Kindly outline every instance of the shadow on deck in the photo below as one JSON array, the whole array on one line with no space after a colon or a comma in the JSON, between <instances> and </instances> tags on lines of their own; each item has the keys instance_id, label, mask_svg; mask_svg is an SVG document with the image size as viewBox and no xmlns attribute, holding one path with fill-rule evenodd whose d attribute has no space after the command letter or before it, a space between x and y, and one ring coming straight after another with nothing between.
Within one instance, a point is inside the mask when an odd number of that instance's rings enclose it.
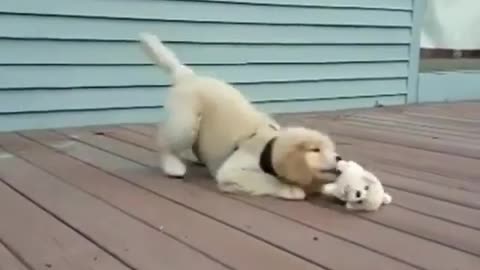
<instances>
[{"instance_id":1,"label":"shadow on deck","mask_svg":"<svg viewBox=\"0 0 480 270\"><path fill-rule=\"evenodd\" d=\"M466 102L451 104L384 108L340 112L282 115L278 117L281 122L314 127L329 132L338 143L339 151L345 158L356 160L372 170L383 180L395 201L375 213L352 214L317 197L299 203L275 199L232 196L219 193L202 168L194 168L184 181L167 179L151 167L153 158L151 136L153 127L145 125L21 132L0 134L0 269L12 270L19 269L167 269L260 269L264 270L297 269L367 270L382 269L480 269L480 103Z\"/></svg>"}]
</instances>

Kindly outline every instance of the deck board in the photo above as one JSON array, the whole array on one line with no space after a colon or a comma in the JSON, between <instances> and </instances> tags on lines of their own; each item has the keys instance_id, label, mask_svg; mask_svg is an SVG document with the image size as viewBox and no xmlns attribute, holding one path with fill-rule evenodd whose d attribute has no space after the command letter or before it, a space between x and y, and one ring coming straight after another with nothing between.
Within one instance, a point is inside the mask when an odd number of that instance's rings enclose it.
<instances>
[{"instance_id":1,"label":"deck board","mask_svg":"<svg viewBox=\"0 0 480 270\"><path fill-rule=\"evenodd\" d=\"M26 266L11 253L4 244L0 243L0 270L27 270Z\"/></svg>"},{"instance_id":2,"label":"deck board","mask_svg":"<svg viewBox=\"0 0 480 270\"><path fill-rule=\"evenodd\" d=\"M339 135L335 132L331 132L337 140L341 152L348 155L350 159L360 160L374 170L378 170L387 185L401 189L458 203L470 207L480 209L480 199L477 193L470 191L470 188L478 188L479 182L475 181L466 180L462 178L458 179L444 176L435 178L433 181L422 181L422 178L400 176L383 169L384 166L397 168L421 173L423 172L427 173L431 172L430 167L423 166L419 166L413 161L405 161L402 157L395 154L401 150L412 153L411 156L422 155L426 155L431 159L429 155L438 156L435 152L420 151L410 148L387 144L356 139ZM120 128L111 128L99 129L102 135L129 143L134 142L138 146L143 148L152 150L155 148L149 136L143 133L147 130L152 133L153 129L144 128L143 132L134 133L129 130L126 131ZM455 171L465 170L469 170L475 173L471 168L476 164L475 159L468 158L462 160L468 160L470 164L464 165L465 164L456 165ZM390 160L385 158L383 152L379 153L370 149L380 149L382 148L393 148ZM459 181L464 189L458 189L446 188L452 185L446 181L453 179ZM132 151L128 154L132 160L142 160L142 158L137 156L130 156L136 151ZM422 160L431 166L437 166L437 164L427 159L423 158ZM463 158L455 156L451 157L447 158L453 158L452 163L460 162L455 158ZM147 158L143 158L145 165L152 160ZM441 173L442 170L437 170L436 174ZM415 170L410 169L412 163ZM440 158L445 158L445 155L440 155ZM445 183L447 187L441 186ZM449 170L448 174L453 175ZM458 177L457 173L454 177Z\"/></svg>"},{"instance_id":3,"label":"deck board","mask_svg":"<svg viewBox=\"0 0 480 270\"><path fill-rule=\"evenodd\" d=\"M151 161L150 154L146 151L133 148L125 149L119 152L119 148L124 148L128 146L121 143L134 141L143 148L152 150L154 147L151 140L147 137L136 134L117 128L109 128L101 130L104 136L83 136L81 140L91 143L100 148L104 148L108 151L112 151L117 154L132 160L143 163L145 165L149 165ZM469 208L463 207L457 207L454 213L445 209L439 205L445 206L445 204L437 204L438 200L427 200L426 204L417 205L417 208L423 209L425 213L429 214L433 205L437 213L443 213L442 217L453 221L464 220L470 225L476 227L480 226L478 222L480 219L480 212L473 211ZM422 185L426 187L420 190L428 193L430 191L438 191L433 195L449 198L453 200L457 200L468 205L477 206L478 195L464 190L454 190L452 194L452 189L440 187L431 187L432 185L428 183L424 183L416 184L418 180L404 177L402 181L409 180L418 186ZM392 175L387 171L383 170L383 166L376 166L376 164L372 164L372 168L384 171L383 173L387 179L394 178L392 181L387 181L387 184L391 183L398 184L397 187L404 187L398 176ZM408 207L419 204L417 198L422 197L411 193L408 193L413 201L407 200L399 202ZM107 138L119 138L123 141L110 140ZM358 157L358 159L364 159L363 155ZM116 146L106 147L115 143ZM402 192L401 188L394 191ZM143 156L140 152L144 152ZM366 162L369 164L374 162ZM409 188L411 185L407 185ZM449 207L451 204L447 204Z\"/></svg>"},{"instance_id":4,"label":"deck board","mask_svg":"<svg viewBox=\"0 0 480 270\"><path fill-rule=\"evenodd\" d=\"M223 224L181 205L156 195L142 187L142 181L138 178L132 178L132 181L136 186L67 156L58 154L41 146L36 146L43 149L42 154L28 157L30 161L52 172L85 191L112 204L129 214L149 224L176 239L180 239L197 250L202 250L210 256L217 258L230 268L250 268L259 267L266 269L282 267L307 269L322 269L313 264L295 257L284 251ZM98 167L102 167L105 162L100 161L105 155L85 145L76 144L65 150L68 154ZM118 172L126 171L130 174L137 172L135 164L127 164L120 162L114 158L110 160L107 155L106 161L117 169L108 172L122 177L126 176ZM34 132L25 135L41 143L54 143L55 139L63 141L67 138L48 132ZM82 176L70 176L72 171L82 171ZM46 161L41 157L46 155L51 156L50 160ZM195 196L192 194L184 193L177 196ZM270 221L268 226L274 226Z\"/></svg>"},{"instance_id":5,"label":"deck board","mask_svg":"<svg viewBox=\"0 0 480 270\"><path fill-rule=\"evenodd\" d=\"M405 231L410 234L414 234L417 236L426 238L432 241L436 241L448 246L453 246L459 249L478 255L479 242L474 239L478 232L474 229L458 227L454 224L438 220L396 207L395 210L390 209L391 214L389 218L376 220L376 222L383 224L396 229ZM107 139L99 140L95 143L95 136L90 136L90 143L127 158L131 160L137 160L148 166L151 159L149 153L143 150L144 154L142 158L138 152L144 148L153 149L154 147L151 140L148 140L147 137L142 138L138 135L126 132L120 129L109 128L107 129L102 129L101 134L115 138L120 138L124 141L130 142L134 141L138 145L143 146L126 150L118 151L118 142L116 147L107 147ZM451 231L454 227L462 237L447 238L449 237L442 237L437 241L440 235L446 231ZM407 222L402 218L407 218L412 222ZM395 213L399 215L397 218ZM431 226L435 223L435 227ZM81 134L79 137L82 138Z\"/></svg>"},{"instance_id":6,"label":"deck board","mask_svg":"<svg viewBox=\"0 0 480 270\"><path fill-rule=\"evenodd\" d=\"M375 213L351 213L318 197L299 202L292 202L265 197L258 198L220 193L204 168L193 165L184 181L167 179L155 167L155 157L152 137L156 128L150 125L109 126L0 134L0 269L211 269L323 269L328 270L375 269L381 266L386 269L478 269L480 262L480 175L478 168L480 156L480 102L460 102L451 104L433 104L417 106L402 106L334 112L278 115L278 119L284 124L299 124L317 128L329 133L338 144L339 151L345 158L357 160L378 175L394 198L394 203Z\"/></svg>"},{"instance_id":7,"label":"deck board","mask_svg":"<svg viewBox=\"0 0 480 270\"><path fill-rule=\"evenodd\" d=\"M14 158L2 161L2 179L43 207L51 211L62 220L96 241L99 245L122 259L129 267L139 269L158 269L159 264L169 269L190 269L191 265L185 258L190 258L195 261L197 269L229 269L216 261L162 233L158 233L158 230L146 225L88 194L82 192L74 187L20 159ZM43 152L33 150L26 152L15 152L25 158L34 156L46 158ZM21 136L11 135L3 135L3 141L14 140L22 140ZM17 168L14 170L6 170L6 168ZM81 171L75 172L83 176ZM1 145L10 150L7 145ZM26 146L27 141L21 143Z\"/></svg>"},{"instance_id":8,"label":"deck board","mask_svg":"<svg viewBox=\"0 0 480 270\"><path fill-rule=\"evenodd\" d=\"M305 226L265 212L231 199L216 192L211 188L207 191L191 185L186 186L180 182L159 182L151 172L145 171L151 159L151 153L142 148L130 145L101 136L95 136L76 133L75 137L79 140L127 158L131 160L135 159L145 166L137 165L138 169L125 170L121 168L135 166L126 160L122 161L97 152L96 158L89 161L103 169L124 179L135 182L143 187L189 207L254 236L304 258L333 269L348 269L360 265L366 268L375 266L380 262L387 264L394 269L412 269L406 265L326 234L312 229ZM360 260L341 260L337 257L331 255L332 251L341 255L340 250L348 250L352 253L364 259ZM77 152L73 156L87 161L88 153L95 152L94 148L82 153ZM313 237L318 237L317 241L313 241ZM234 214L228 209L235 209ZM324 246L317 246L321 242ZM86 148L80 146L76 149ZM230 254L237 257L237 254Z\"/></svg>"},{"instance_id":9,"label":"deck board","mask_svg":"<svg viewBox=\"0 0 480 270\"><path fill-rule=\"evenodd\" d=\"M3 180L0 184L0 215L3 219L0 223L0 238L5 242L33 269L46 269L54 267L54 269L80 269L84 270L89 269L130 269L94 244L35 205L10 188L5 183L13 179L4 174L6 168L13 168L12 165L17 165L15 159L7 162L3 161L0 164L1 176ZM2 260L2 264L7 262ZM9 270L12 268L4 268Z\"/></svg>"}]
</instances>

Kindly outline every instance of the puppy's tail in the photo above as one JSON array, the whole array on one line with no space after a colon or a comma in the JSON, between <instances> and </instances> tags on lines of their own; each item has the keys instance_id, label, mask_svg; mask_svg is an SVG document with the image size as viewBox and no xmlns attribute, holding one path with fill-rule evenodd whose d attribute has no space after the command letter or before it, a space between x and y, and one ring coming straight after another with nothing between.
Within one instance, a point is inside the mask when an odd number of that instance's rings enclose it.
<instances>
[{"instance_id":1,"label":"puppy's tail","mask_svg":"<svg viewBox=\"0 0 480 270\"><path fill-rule=\"evenodd\" d=\"M172 51L163 44L158 37L150 33L140 33L140 42L142 43L143 47L147 54L158 66L166 68L169 72L174 80L175 81L182 77L186 75L190 75L194 74L193 70L181 63L173 51Z\"/></svg>"}]
</instances>

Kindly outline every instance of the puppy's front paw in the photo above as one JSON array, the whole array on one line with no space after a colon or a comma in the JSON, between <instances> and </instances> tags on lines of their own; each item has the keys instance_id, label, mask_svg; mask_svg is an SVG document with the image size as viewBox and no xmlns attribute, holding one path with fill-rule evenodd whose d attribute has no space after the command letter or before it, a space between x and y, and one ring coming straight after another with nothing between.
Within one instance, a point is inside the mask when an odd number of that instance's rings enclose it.
<instances>
[{"instance_id":1,"label":"puppy's front paw","mask_svg":"<svg viewBox=\"0 0 480 270\"><path fill-rule=\"evenodd\" d=\"M334 196L336 192L337 186L335 183L330 183L323 185L321 188L321 193L324 195L330 196Z\"/></svg>"},{"instance_id":2,"label":"puppy's front paw","mask_svg":"<svg viewBox=\"0 0 480 270\"><path fill-rule=\"evenodd\" d=\"M301 200L305 199L306 195L303 189L300 188L295 186L285 186L280 190L279 195L282 198L292 200Z\"/></svg>"},{"instance_id":3,"label":"puppy's front paw","mask_svg":"<svg viewBox=\"0 0 480 270\"><path fill-rule=\"evenodd\" d=\"M182 161L172 155L167 155L162 158L161 165L162 169L167 176L175 178L182 178L185 176L186 172L186 167L182 162Z\"/></svg>"}]
</instances>

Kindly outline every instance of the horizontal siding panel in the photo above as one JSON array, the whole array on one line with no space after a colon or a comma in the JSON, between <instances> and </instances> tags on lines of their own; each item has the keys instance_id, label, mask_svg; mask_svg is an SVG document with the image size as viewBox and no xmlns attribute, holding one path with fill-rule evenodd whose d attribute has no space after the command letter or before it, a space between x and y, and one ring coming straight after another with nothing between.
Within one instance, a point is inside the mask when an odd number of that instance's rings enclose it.
<instances>
[{"instance_id":1,"label":"horizontal siding panel","mask_svg":"<svg viewBox=\"0 0 480 270\"><path fill-rule=\"evenodd\" d=\"M408 45L391 45L387 46L375 45L272 45L214 44L169 43L168 45L186 64L234 64L257 63L318 63L339 62L408 60ZM81 42L71 41L33 40L0 40L0 64L150 64L151 60L147 58L137 42L85 41Z\"/></svg>"},{"instance_id":2,"label":"horizontal siding panel","mask_svg":"<svg viewBox=\"0 0 480 270\"><path fill-rule=\"evenodd\" d=\"M0 100L9 100L0 104L0 113L10 113L26 111L44 111L101 109L114 108L144 107L163 106L167 91L165 87L134 87L130 88L95 88L73 89L38 89L30 91L22 90L0 91ZM393 79L391 80L377 80L312 82L239 85L237 86L246 96L251 101L258 102L287 100L324 99L341 98L354 96L360 94L366 96L406 94L406 79Z\"/></svg>"},{"instance_id":3,"label":"horizontal siding panel","mask_svg":"<svg viewBox=\"0 0 480 270\"><path fill-rule=\"evenodd\" d=\"M105 86L125 86L166 85L168 80L165 73L155 66L0 66L0 89L13 88L39 88ZM375 63L321 64L294 64L272 65L264 64L200 66L194 67L199 73L217 77L233 83L280 82L307 80L320 80L366 78L399 77L406 77L408 72L408 62L381 62Z\"/></svg>"},{"instance_id":4,"label":"horizontal siding panel","mask_svg":"<svg viewBox=\"0 0 480 270\"><path fill-rule=\"evenodd\" d=\"M193 1L162 1L140 0L135 1L99 0L70 1L66 0L33 1L29 0L3 0L0 6L0 12L9 13L47 15L60 15L90 17L119 18L161 20L172 20L206 22L262 23L271 24L354 25L401 26L409 26L411 21L411 12L400 10L361 10L349 8L333 8L273 6L259 6L229 3Z\"/></svg>"},{"instance_id":5,"label":"horizontal siding panel","mask_svg":"<svg viewBox=\"0 0 480 270\"><path fill-rule=\"evenodd\" d=\"M153 123L163 120L164 114L162 108L137 108L133 109L99 110L93 111L73 111L42 113L0 114L0 131L5 131L31 129L61 128L66 126L75 127L89 125L121 124L124 123ZM258 104L259 109L272 113L279 112L303 112L342 109L349 108L372 107L378 104L387 105L393 105L404 104L405 100L405 95L399 95L395 96L387 96L367 97L325 100L293 100L289 102L273 102Z\"/></svg>"},{"instance_id":6,"label":"horizontal siding panel","mask_svg":"<svg viewBox=\"0 0 480 270\"><path fill-rule=\"evenodd\" d=\"M8 103L0 103L0 113L37 112L43 111L72 110L106 109L113 108L148 107L162 106L164 102L166 93L165 88L149 88L136 87L132 88L95 88L73 89L39 89L26 91L22 90L4 91L0 91L0 100L9 100Z\"/></svg>"},{"instance_id":7,"label":"horizontal siding panel","mask_svg":"<svg viewBox=\"0 0 480 270\"><path fill-rule=\"evenodd\" d=\"M0 101L0 131L105 124L156 122L162 120L168 81L165 72L154 66L142 51L138 41L139 33L147 31L156 34L172 48L186 64L192 65L197 72L223 79L234 84L261 109L270 112L300 112L402 104L406 102L409 56L410 49L413 0L178 0L84 0L48 0L42 1L20 0L2 0L0 6Z\"/></svg>"},{"instance_id":8,"label":"horizontal siding panel","mask_svg":"<svg viewBox=\"0 0 480 270\"><path fill-rule=\"evenodd\" d=\"M276 0L198 0L196 1L211 2L226 2L235 3L252 4L275 5L300 6L317 7L322 7L326 6L331 7L355 7L365 9L372 8L385 9L389 9L412 10L412 0L344 0Z\"/></svg>"},{"instance_id":9,"label":"horizontal siding panel","mask_svg":"<svg viewBox=\"0 0 480 270\"><path fill-rule=\"evenodd\" d=\"M323 100L292 100L288 102L272 102L257 104L257 107L269 113L297 113L304 112L325 111L329 111L353 108L371 108L379 105L386 106L405 104L406 95L397 95L393 96L353 97L341 99Z\"/></svg>"},{"instance_id":10,"label":"horizontal siding panel","mask_svg":"<svg viewBox=\"0 0 480 270\"><path fill-rule=\"evenodd\" d=\"M419 102L448 102L464 100L480 100L480 92L479 88L480 82L480 71L448 71L446 72L437 72L419 73L419 79L418 94Z\"/></svg>"},{"instance_id":11,"label":"horizontal siding panel","mask_svg":"<svg viewBox=\"0 0 480 270\"><path fill-rule=\"evenodd\" d=\"M253 25L218 23L167 22L149 21L141 21L117 19L99 19L71 17L12 15L0 15L0 37L8 38L75 39L98 40L137 40L140 32L149 31L158 35L165 41L189 42L228 43L272 43L317 44L321 43L334 44L408 44L410 37L410 28L389 28L367 27L363 28L353 27L328 27L289 25Z\"/></svg>"}]
</instances>

